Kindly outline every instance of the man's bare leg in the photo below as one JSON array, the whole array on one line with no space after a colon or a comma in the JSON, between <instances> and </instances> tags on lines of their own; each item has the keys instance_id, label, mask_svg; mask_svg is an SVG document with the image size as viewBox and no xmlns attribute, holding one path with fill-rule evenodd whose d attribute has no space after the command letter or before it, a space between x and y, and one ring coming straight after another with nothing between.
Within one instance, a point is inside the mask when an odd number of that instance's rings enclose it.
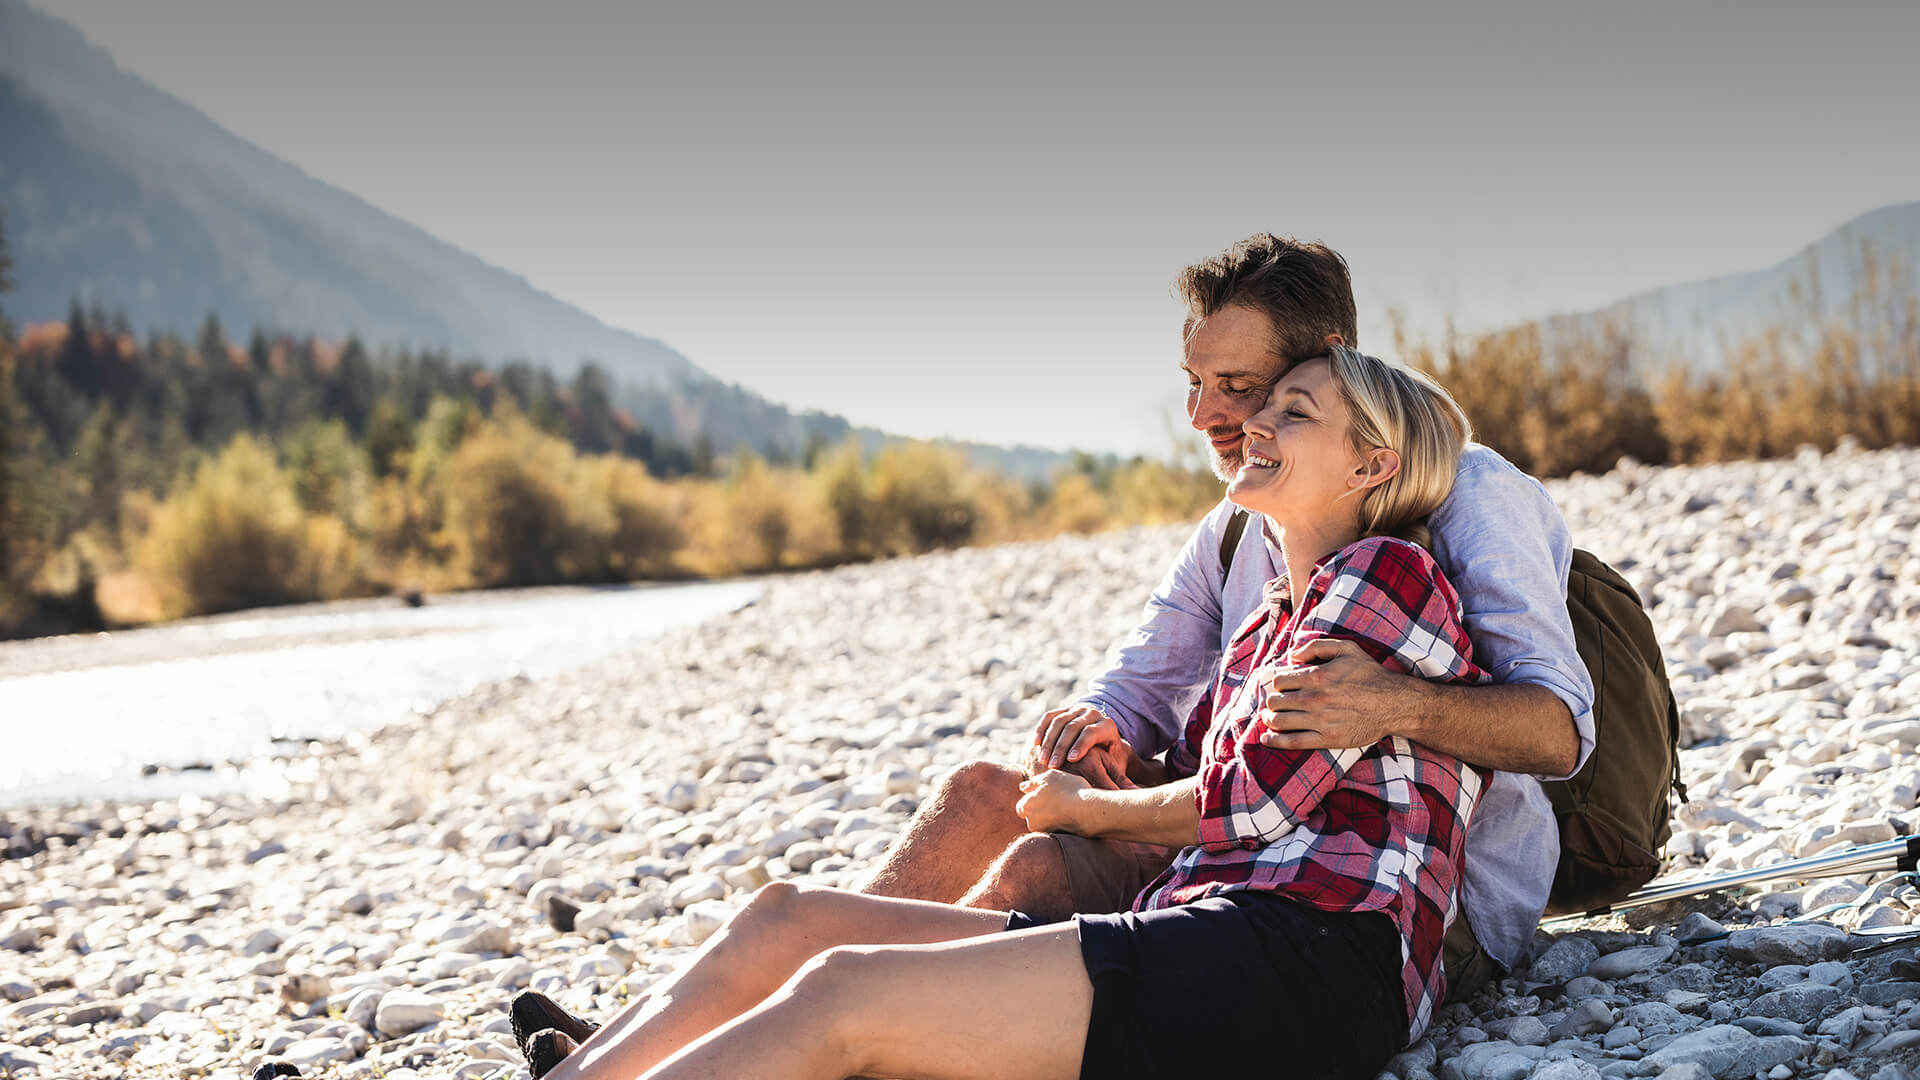
<instances>
[{"instance_id":1,"label":"man's bare leg","mask_svg":"<svg viewBox=\"0 0 1920 1080\"><path fill-rule=\"evenodd\" d=\"M1061 921L1074 915L1075 906L1065 861L1058 841L1052 835L1027 833L1014 841L958 902L962 906L1001 911L1018 911L1042 921Z\"/></svg>"},{"instance_id":2,"label":"man's bare leg","mask_svg":"<svg viewBox=\"0 0 1920 1080\"><path fill-rule=\"evenodd\" d=\"M859 891L870 895L951 903L968 894L1016 840L1028 833L1024 820L1015 811L1025 773L1011 765L979 761L963 765L943 781L932 797L912 818L900 840L886 853L880 865Z\"/></svg>"}]
</instances>

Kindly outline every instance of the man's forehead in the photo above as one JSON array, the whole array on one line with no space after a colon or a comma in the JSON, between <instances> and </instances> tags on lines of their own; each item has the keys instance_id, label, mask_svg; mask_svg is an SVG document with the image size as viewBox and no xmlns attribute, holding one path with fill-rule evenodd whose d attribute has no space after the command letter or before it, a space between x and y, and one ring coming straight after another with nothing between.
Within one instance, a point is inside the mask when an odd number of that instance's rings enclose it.
<instances>
[{"instance_id":1,"label":"man's forehead","mask_svg":"<svg viewBox=\"0 0 1920 1080\"><path fill-rule=\"evenodd\" d=\"M1288 365L1272 355L1249 355L1242 351L1214 351L1203 349L1187 349L1180 366L1184 370L1199 375L1220 379L1245 378L1273 382L1285 374Z\"/></svg>"}]
</instances>

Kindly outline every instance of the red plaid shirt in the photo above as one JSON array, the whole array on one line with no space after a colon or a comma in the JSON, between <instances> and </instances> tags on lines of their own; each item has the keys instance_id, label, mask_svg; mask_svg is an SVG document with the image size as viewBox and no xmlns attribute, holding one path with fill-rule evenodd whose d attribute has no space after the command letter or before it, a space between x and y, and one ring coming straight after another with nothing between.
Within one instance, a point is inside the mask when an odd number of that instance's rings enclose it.
<instances>
[{"instance_id":1,"label":"red plaid shirt","mask_svg":"<svg viewBox=\"0 0 1920 1080\"><path fill-rule=\"evenodd\" d=\"M1324 636L1352 641L1388 669L1437 681L1479 683L1489 679L1470 659L1471 645L1460 622L1458 597L1426 550L1402 541L1370 537L1321 560L1296 614L1285 574L1268 584L1265 602L1234 635L1212 694L1202 700L1170 762L1199 772L1200 843L1183 850L1167 871L1138 897L1135 910L1161 909L1240 888L1274 891L1326 911L1382 911L1395 921L1403 940L1403 977L1410 1041L1422 1035L1445 992L1439 954L1456 909L1467 823L1490 773L1396 736L1362 749L1304 751L1268 749L1259 742L1259 668L1286 664L1299 648Z\"/></svg>"}]
</instances>

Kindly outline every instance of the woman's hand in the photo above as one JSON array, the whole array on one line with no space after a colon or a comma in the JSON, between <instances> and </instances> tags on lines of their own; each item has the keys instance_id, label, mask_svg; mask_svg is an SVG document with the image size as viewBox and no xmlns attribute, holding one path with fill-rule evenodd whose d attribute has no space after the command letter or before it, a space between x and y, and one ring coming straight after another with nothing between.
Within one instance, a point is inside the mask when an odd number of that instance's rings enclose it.
<instances>
[{"instance_id":1,"label":"woman's hand","mask_svg":"<svg viewBox=\"0 0 1920 1080\"><path fill-rule=\"evenodd\" d=\"M1020 783L1022 795L1015 809L1025 820L1030 830L1036 832L1066 831L1079 833L1085 831L1081 816L1086 806L1086 794L1093 790L1091 783L1082 777L1057 769L1043 772Z\"/></svg>"}]
</instances>

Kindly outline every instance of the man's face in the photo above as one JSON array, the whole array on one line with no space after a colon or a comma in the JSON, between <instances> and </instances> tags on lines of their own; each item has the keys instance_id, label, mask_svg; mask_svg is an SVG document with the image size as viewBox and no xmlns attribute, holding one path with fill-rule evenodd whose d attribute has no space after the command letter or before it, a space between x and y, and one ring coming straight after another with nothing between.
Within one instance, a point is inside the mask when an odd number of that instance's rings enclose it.
<instances>
[{"instance_id":1,"label":"man's face","mask_svg":"<svg viewBox=\"0 0 1920 1080\"><path fill-rule=\"evenodd\" d=\"M1205 320L1187 336L1182 367L1190 383L1185 406L1192 426L1208 438L1214 472L1221 480L1231 480L1244 462L1245 435L1241 426L1264 406L1271 387L1281 375L1284 364L1273 352L1272 322L1262 312L1230 305Z\"/></svg>"}]
</instances>

